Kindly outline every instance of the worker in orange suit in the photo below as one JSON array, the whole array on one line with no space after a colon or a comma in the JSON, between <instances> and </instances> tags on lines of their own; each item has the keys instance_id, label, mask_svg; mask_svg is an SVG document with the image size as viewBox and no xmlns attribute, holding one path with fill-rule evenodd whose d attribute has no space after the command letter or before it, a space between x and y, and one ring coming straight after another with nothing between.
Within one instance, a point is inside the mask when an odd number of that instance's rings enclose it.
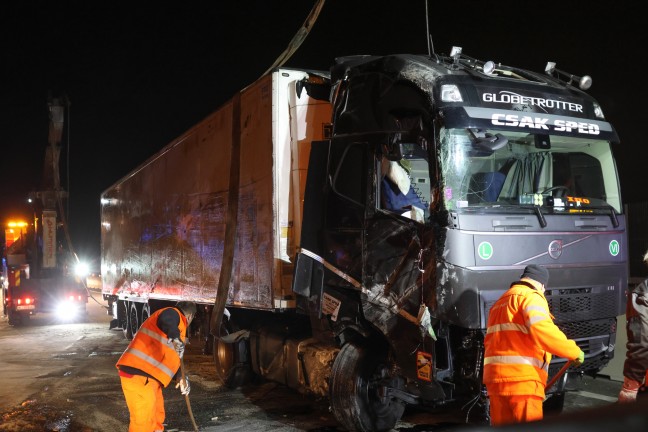
<instances>
[{"instance_id":1,"label":"worker in orange suit","mask_svg":"<svg viewBox=\"0 0 648 432\"><path fill-rule=\"evenodd\" d=\"M490 416L492 426L541 420L543 416L543 405L548 374L548 368L553 354L573 361L579 367L584 361L584 352L555 325L544 294L549 278L548 269L538 265L529 265L525 269L519 281L513 282L510 287L496 302L490 309L485 340L485 346L483 379L490 401Z\"/></svg>"},{"instance_id":2,"label":"worker in orange suit","mask_svg":"<svg viewBox=\"0 0 648 432\"><path fill-rule=\"evenodd\" d=\"M161 309L153 313L141 326L116 364L119 372L122 387L130 415L129 432L155 432L164 430L165 410L162 389L168 386L171 381L175 380L183 395L189 394L190 388L188 378L182 379L180 370L181 362L187 337L187 330L196 312L196 304L191 302L178 302L175 306Z\"/></svg>"}]
</instances>

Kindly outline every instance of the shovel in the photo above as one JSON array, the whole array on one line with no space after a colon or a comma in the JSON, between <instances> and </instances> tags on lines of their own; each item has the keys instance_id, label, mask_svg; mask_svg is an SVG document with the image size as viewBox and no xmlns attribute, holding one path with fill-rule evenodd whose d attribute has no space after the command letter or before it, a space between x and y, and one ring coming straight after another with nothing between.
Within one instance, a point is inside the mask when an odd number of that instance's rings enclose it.
<instances>
[{"instance_id":1,"label":"shovel","mask_svg":"<svg viewBox=\"0 0 648 432\"><path fill-rule=\"evenodd\" d=\"M186 395L184 395L189 415L195 432L199 430L194 417L190 403L189 396L187 393ZM180 358L181 374L181 380L186 380L184 363L182 357Z\"/></svg>"},{"instance_id":2,"label":"shovel","mask_svg":"<svg viewBox=\"0 0 648 432\"><path fill-rule=\"evenodd\" d=\"M572 361L568 361L558 372L547 384L545 388L546 389L550 389L557 381L568 369L572 364Z\"/></svg>"}]
</instances>

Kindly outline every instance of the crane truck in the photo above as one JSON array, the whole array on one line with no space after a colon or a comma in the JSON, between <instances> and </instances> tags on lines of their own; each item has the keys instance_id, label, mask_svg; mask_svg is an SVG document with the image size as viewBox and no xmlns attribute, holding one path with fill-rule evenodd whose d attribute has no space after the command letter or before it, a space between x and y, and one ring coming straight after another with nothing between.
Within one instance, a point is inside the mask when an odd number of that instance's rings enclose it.
<instances>
[{"instance_id":1,"label":"crane truck","mask_svg":"<svg viewBox=\"0 0 648 432\"><path fill-rule=\"evenodd\" d=\"M612 146L620 141L597 101L586 93L592 78L565 73L550 61L543 73L476 59L454 46L450 54L363 56L338 57L329 71L277 67L239 92L219 108L101 193L101 239L102 291L116 326L130 339L151 312L181 300L199 304L198 324L205 330L217 372L226 386L247 385L254 377L276 381L302 393L328 398L335 419L347 430L386 431L394 427L408 405L432 410L465 409L468 422L482 422L488 419L488 396L482 381L485 330L490 307L530 263L544 265L551 273L546 295L556 323L585 353L584 365L571 367L548 391L547 406L561 410L569 381L582 374L596 375L613 357L618 316L622 314L628 276L626 226ZM555 357L550 364L550 377L568 362Z\"/></svg>"},{"instance_id":2,"label":"crane truck","mask_svg":"<svg viewBox=\"0 0 648 432\"><path fill-rule=\"evenodd\" d=\"M42 182L40 190L30 193L29 200L33 214L33 219L20 218L7 221L5 228L5 242L2 259L2 271L7 275L3 299L3 309L7 316L9 325L22 325L34 314L40 312L50 312L55 314L58 320L68 321L81 318L85 315L88 294L83 281L74 273L75 259L69 240L65 241L67 233L63 201L68 197L60 184L59 169L59 160L66 108L68 101L64 98L50 96L48 100L49 121L48 142L45 153Z\"/></svg>"}]
</instances>

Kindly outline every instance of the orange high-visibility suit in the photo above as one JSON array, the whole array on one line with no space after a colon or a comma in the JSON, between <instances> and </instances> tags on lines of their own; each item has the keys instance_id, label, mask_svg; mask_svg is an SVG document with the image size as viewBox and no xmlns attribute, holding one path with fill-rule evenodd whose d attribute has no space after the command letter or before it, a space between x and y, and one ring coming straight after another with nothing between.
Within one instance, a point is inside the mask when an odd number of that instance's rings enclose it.
<instances>
[{"instance_id":1,"label":"orange high-visibility suit","mask_svg":"<svg viewBox=\"0 0 648 432\"><path fill-rule=\"evenodd\" d=\"M568 339L565 335L554 323L544 294L525 281L513 282L510 288L490 309L485 340L484 372L483 381L486 386L491 406L491 422L493 426L511 423L541 420L543 416L542 405L545 395L545 387L548 376L548 367L552 357L551 353L570 360L578 358L581 351L574 341Z\"/></svg>"},{"instance_id":2,"label":"orange high-visibility suit","mask_svg":"<svg viewBox=\"0 0 648 432\"><path fill-rule=\"evenodd\" d=\"M129 432L144 432L163 431L165 415L162 388L167 386L176 375L180 367L180 358L169 339L178 338L185 342L188 320L179 309L171 307L161 309L153 313L141 326L133 339L116 364L119 371L122 387L130 415Z\"/></svg>"}]
</instances>

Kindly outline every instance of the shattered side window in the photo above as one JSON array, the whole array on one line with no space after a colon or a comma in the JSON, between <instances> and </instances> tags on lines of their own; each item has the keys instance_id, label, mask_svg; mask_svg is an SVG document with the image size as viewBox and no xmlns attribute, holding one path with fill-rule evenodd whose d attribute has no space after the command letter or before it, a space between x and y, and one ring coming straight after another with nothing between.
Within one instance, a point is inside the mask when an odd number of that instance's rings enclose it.
<instances>
[{"instance_id":1,"label":"shattered side window","mask_svg":"<svg viewBox=\"0 0 648 432\"><path fill-rule=\"evenodd\" d=\"M431 199L429 165L426 159L411 157L404 157L398 161L392 161L383 156L381 163L380 201L380 208L393 212L420 222L424 222L428 215Z\"/></svg>"},{"instance_id":2,"label":"shattered side window","mask_svg":"<svg viewBox=\"0 0 648 432\"><path fill-rule=\"evenodd\" d=\"M343 151L334 175L333 184L335 192L363 206L366 204L367 186L366 180L367 178L367 166L366 145L362 144L352 144L347 147Z\"/></svg>"}]
</instances>

